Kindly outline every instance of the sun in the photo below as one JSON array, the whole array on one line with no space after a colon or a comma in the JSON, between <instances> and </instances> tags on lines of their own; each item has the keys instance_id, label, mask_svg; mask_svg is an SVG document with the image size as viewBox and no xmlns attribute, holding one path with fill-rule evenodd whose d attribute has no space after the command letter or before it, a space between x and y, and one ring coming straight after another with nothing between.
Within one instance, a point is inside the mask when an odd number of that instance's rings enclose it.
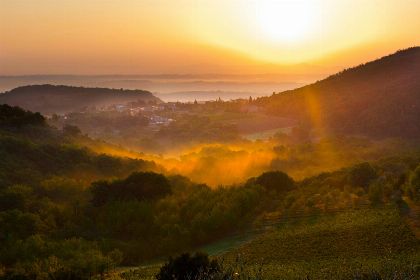
<instances>
[{"instance_id":1,"label":"sun","mask_svg":"<svg viewBox=\"0 0 420 280\"><path fill-rule=\"evenodd\" d=\"M308 0L259 0L257 4L256 14L257 18L257 23L260 29L261 33L271 40L278 42L294 42L303 40L310 32L313 26L315 13L315 8L314 1Z\"/></svg>"}]
</instances>

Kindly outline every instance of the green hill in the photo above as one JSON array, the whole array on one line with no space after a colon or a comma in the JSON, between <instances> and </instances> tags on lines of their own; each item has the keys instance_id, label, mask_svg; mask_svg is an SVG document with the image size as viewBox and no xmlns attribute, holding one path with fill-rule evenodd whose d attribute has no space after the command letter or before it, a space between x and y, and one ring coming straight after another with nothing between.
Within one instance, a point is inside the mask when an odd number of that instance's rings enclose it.
<instances>
[{"instance_id":1,"label":"green hill","mask_svg":"<svg viewBox=\"0 0 420 280\"><path fill-rule=\"evenodd\" d=\"M41 181L54 176L63 176L67 178L82 180L87 184L93 180L118 176L126 176L134 171L143 170L153 170L157 167L153 162L123 158L113 157L103 154L98 154L85 147L79 145L77 141L66 131L58 130L47 125L43 116L39 114L6 105L0 105L0 190L10 185L21 184L38 185Z\"/></svg>"}]
</instances>

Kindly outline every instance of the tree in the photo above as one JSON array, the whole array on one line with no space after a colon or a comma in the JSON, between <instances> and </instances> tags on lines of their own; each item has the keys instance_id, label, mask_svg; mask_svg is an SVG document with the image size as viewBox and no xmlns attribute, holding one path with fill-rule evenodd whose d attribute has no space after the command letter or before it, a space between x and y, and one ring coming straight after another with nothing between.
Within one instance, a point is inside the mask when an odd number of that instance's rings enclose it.
<instances>
[{"instance_id":1,"label":"tree","mask_svg":"<svg viewBox=\"0 0 420 280\"><path fill-rule=\"evenodd\" d=\"M100 171L104 174L109 174L116 171L121 169L122 163L120 159L115 157L110 156L105 154L99 154L95 159L96 166L97 166Z\"/></svg>"},{"instance_id":2,"label":"tree","mask_svg":"<svg viewBox=\"0 0 420 280\"><path fill-rule=\"evenodd\" d=\"M420 164L412 173L409 179L408 193L411 199L418 200L420 199Z\"/></svg>"},{"instance_id":3,"label":"tree","mask_svg":"<svg viewBox=\"0 0 420 280\"><path fill-rule=\"evenodd\" d=\"M30 200L30 196L32 195L32 188L22 185L15 185L10 187L6 188L0 192L0 211L3 211L16 209L24 211L27 205Z\"/></svg>"},{"instance_id":4,"label":"tree","mask_svg":"<svg viewBox=\"0 0 420 280\"><path fill-rule=\"evenodd\" d=\"M83 200L84 185L80 182L76 180L63 177L54 176L46 180L42 181L39 187L39 191L43 196L47 197L53 201L58 202L64 203L68 202L69 203L73 203L78 200Z\"/></svg>"},{"instance_id":5,"label":"tree","mask_svg":"<svg viewBox=\"0 0 420 280\"><path fill-rule=\"evenodd\" d=\"M374 205L379 205L383 203L383 192L384 194L383 186L383 182L377 181L376 182L370 185L369 188L368 195L370 202Z\"/></svg>"},{"instance_id":6,"label":"tree","mask_svg":"<svg viewBox=\"0 0 420 280\"><path fill-rule=\"evenodd\" d=\"M40 232L43 228L42 222L39 216L31 213L25 213L18 210L13 210L7 211L0 212L0 240L11 238L11 237L23 239Z\"/></svg>"},{"instance_id":7,"label":"tree","mask_svg":"<svg viewBox=\"0 0 420 280\"><path fill-rule=\"evenodd\" d=\"M362 187L366 190L372 180L374 180L377 176L376 172L371 165L367 162L359 164L351 168L349 175L349 181L350 185L357 187Z\"/></svg>"},{"instance_id":8,"label":"tree","mask_svg":"<svg viewBox=\"0 0 420 280\"><path fill-rule=\"evenodd\" d=\"M257 177L255 181L256 184L260 185L269 191L274 191L278 193L285 193L291 190L295 187L295 183L292 178L289 177L286 173L279 171L269 171L271 172L266 172Z\"/></svg>"}]
</instances>

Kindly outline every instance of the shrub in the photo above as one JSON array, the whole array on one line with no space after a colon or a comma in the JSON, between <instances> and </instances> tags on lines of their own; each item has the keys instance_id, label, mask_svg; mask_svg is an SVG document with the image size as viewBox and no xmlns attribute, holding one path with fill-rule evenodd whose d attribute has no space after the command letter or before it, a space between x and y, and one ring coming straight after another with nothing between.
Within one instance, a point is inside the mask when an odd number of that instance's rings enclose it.
<instances>
[{"instance_id":1,"label":"shrub","mask_svg":"<svg viewBox=\"0 0 420 280\"><path fill-rule=\"evenodd\" d=\"M212 279L212 276L218 275L221 271L221 267L215 259L210 261L208 255L201 253L195 253L192 257L189 253L185 253L175 258L170 258L168 262L163 266L161 268L159 272L156 276L156 279L161 280L185 280Z\"/></svg>"},{"instance_id":2,"label":"shrub","mask_svg":"<svg viewBox=\"0 0 420 280\"><path fill-rule=\"evenodd\" d=\"M171 193L171 188L168 180L164 175L152 172L135 172L123 180L115 180L111 182L103 181L94 182L91 189L93 196L92 203L96 206L100 206L110 201L147 200L154 200L165 196Z\"/></svg>"}]
</instances>

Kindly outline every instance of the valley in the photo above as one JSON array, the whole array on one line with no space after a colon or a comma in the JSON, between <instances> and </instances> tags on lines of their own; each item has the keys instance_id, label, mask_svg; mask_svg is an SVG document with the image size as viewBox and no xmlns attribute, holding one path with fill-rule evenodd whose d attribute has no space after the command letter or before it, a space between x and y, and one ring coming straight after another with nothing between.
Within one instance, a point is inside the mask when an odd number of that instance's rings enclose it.
<instances>
[{"instance_id":1,"label":"valley","mask_svg":"<svg viewBox=\"0 0 420 280\"><path fill-rule=\"evenodd\" d=\"M203 262L215 278L195 278L200 279L417 279L420 275L419 215L420 187L419 107L420 47L407 49L344 71L307 86L258 98L249 97L232 100L216 100L180 102L166 102L148 91L48 85L18 87L0 95L0 171L0 279L27 279L114 279L129 280L154 279L176 262Z\"/></svg>"}]
</instances>

